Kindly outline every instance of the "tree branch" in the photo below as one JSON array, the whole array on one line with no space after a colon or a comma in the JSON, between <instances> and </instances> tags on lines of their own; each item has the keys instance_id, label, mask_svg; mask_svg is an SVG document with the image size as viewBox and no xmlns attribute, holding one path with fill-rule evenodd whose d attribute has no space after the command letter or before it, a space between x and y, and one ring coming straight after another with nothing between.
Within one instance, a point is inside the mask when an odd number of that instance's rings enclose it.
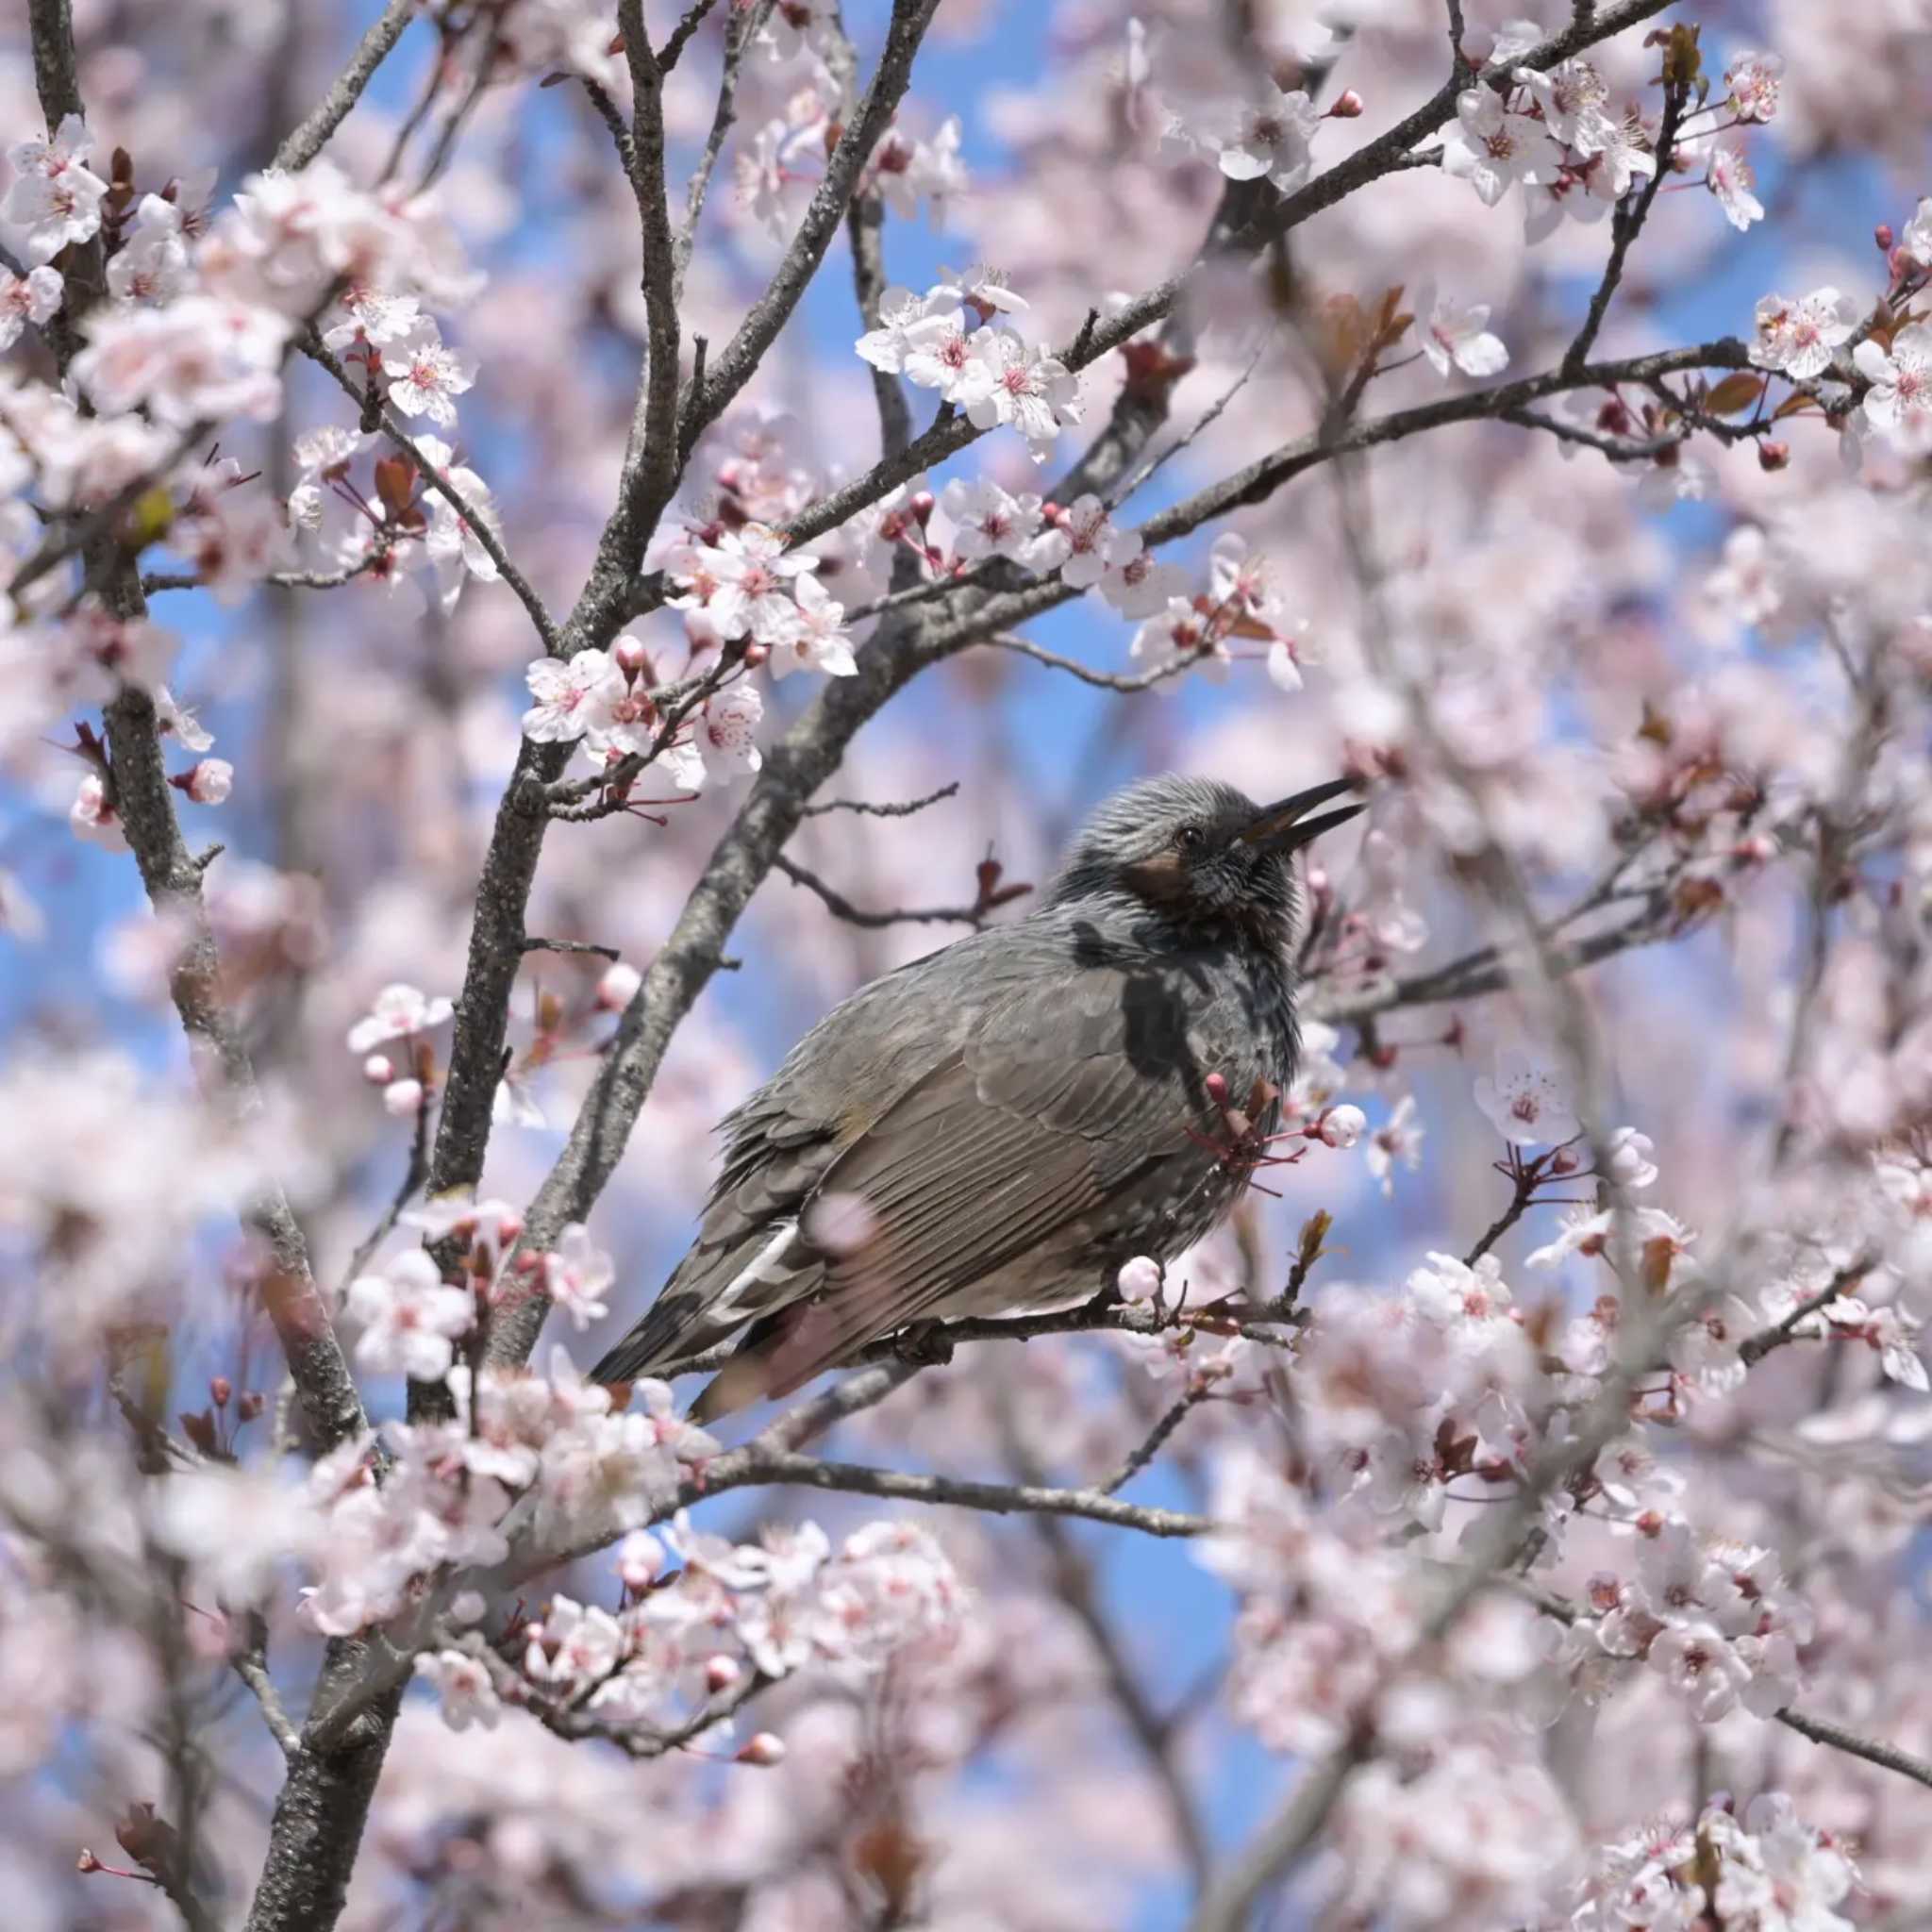
<instances>
[{"instance_id":1,"label":"tree branch","mask_svg":"<svg viewBox=\"0 0 1932 1932\"><path fill-rule=\"evenodd\" d=\"M987 908L984 905L933 908L897 908L877 911L859 908L813 873L781 853L774 858L774 868L796 884L807 888L816 894L835 917L846 923L865 929L884 929L899 924L962 924L979 930L984 924Z\"/></svg>"},{"instance_id":2,"label":"tree branch","mask_svg":"<svg viewBox=\"0 0 1932 1932\"><path fill-rule=\"evenodd\" d=\"M1921 1785L1932 1789L1932 1764L1883 1741L1870 1740L1828 1721L1817 1719L1788 1707L1774 1713L1778 1722L1815 1743L1833 1748L1908 1778Z\"/></svg>"},{"instance_id":3,"label":"tree branch","mask_svg":"<svg viewBox=\"0 0 1932 1932\"><path fill-rule=\"evenodd\" d=\"M275 152L273 167L292 174L308 166L318 155L357 103L378 67L399 40L418 6L418 0L389 0L387 7L366 31L346 66L309 115L285 139Z\"/></svg>"},{"instance_id":4,"label":"tree branch","mask_svg":"<svg viewBox=\"0 0 1932 1932\"><path fill-rule=\"evenodd\" d=\"M425 484L446 501L494 564L503 578L523 604L549 654L560 655L558 629L541 599L510 558L491 525L467 501L455 485L431 463L386 403L376 415L383 433L410 458ZM298 339L302 352L324 368L360 408L368 399L345 368L310 327Z\"/></svg>"},{"instance_id":5,"label":"tree branch","mask_svg":"<svg viewBox=\"0 0 1932 1932\"><path fill-rule=\"evenodd\" d=\"M894 0L886 43L864 97L843 130L792 242L767 288L714 363L702 396L692 398L691 421L696 434L722 413L749 379L813 277L843 217L858 175L890 124L909 82L912 62L940 0Z\"/></svg>"}]
</instances>

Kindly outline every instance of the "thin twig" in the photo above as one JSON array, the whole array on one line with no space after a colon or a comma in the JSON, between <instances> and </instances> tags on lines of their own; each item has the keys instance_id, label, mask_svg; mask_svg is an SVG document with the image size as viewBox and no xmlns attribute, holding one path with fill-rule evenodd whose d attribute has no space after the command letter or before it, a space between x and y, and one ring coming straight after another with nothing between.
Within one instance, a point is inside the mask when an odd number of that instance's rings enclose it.
<instances>
[{"instance_id":1,"label":"thin twig","mask_svg":"<svg viewBox=\"0 0 1932 1932\"><path fill-rule=\"evenodd\" d=\"M850 924L868 929L881 929L902 924L960 924L978 928L984 925L987 908L980 906L925 908L894 908L887 910L869 910L857 907L812 872L782 854L774 858L774 869L816 894L834 916Z\"/></svg>"},{"instance_id":2,"label":"thin twig","mask_svg":"<svg viewBox=\"0 0 1932 1932\"><path fill-rule=\"evenodd\" d=\"M1617 205L1613 215L1611 246L1603 275L1591 299L1585 318L1562 359L1562 372L1572 374L1582 366L1593 345L1623 276L1627 258L1671 170L1676 133L1689 93L1688 84L1679 77L1667 82L1653 171L1641 189L1624 197Z\"/></svg>"},{"instance_id":3,"label":"thin twig","mask_svg":"<svg viewBox=\"0 0 1932 1932\"><path fill-rule=\"evenodd\" d=\"M1838 1270L1824 1288L1801 1301L1779 1322L1746 1339L1740 1348L1740 1358L1745 1366L1753 1366L1768 1355L1798 1339L1797 1331L1802 1324L1841 1295L1873 1269L1876 1262L1865 1256Z\"/></svg>"},{"instance_id":4,"label":"thin twig","mask_svg":"<svg viewBox=\"0 0 1932 1932\"><path fill-rule=\"evenodd\" d=\"M1099 1486L1102 1494L1114 1494L1150 1465L1190 1414L1213 1395L1213 1386L1204 1380L1191 1383L1183 1395L1166 1410L1141 1443L1126 1457L1118 1471Z\"/></svg>"},{"instance_id":5,"label":"thin twig","mask_svg":"<svg viewBox=\"0 0 1932 1932\"><path fill-rule=\"evenodd\" d=\"M247 1647L232 1656L231 1664L237 1675L248 1688L259 1707L266 1726L287 1758L292 1758L300 1749L300 1734L288 1716L267 1666L265 1649L267 1633L265 1621L258 1611L249 1617L249 1640Z\"/></svg>"},{"instance_id":6,"label":"thin twig","mask_svg":"<svg viewBox=\"0 0 1932 1932\"><path fill-rule=\"evenodd\" d=\"M1932 1764L1888 1743L1868 1739L1839 1725L1787 1707L1775 1711L1777 1721L1813 1742L1836 1749L1932 1789Z\"/></svg>"},{"instance_id":7,"label":"thin twig","mask_svg":"<svg viewBox=\"0 0 1932 1932\"><path fill-rule=\"evenodd\" d=\"M429 461L386 403L380 408L377 420L385 436L410 457L426 486L444 498L525 607L549 653L557 656L560 643L558 630L542 602L508 555L492 527L465 499L454 484ZM364 391L311 327L298 341L303 352L324 368L359 407L365 401Z\"/></svg>"},{"instance_id":8,"label":"thin twig","mask_svg":"<svg viewBox=\"0 0 1932 1932\"><path fill-rule=\"evenodd\" d=\"M928 794L905 803L885 804L855 799L835 799L806 807L800 817L809 818L838 811L850 811L857 814L881 818L895 818L911 816L938 803L957 795L960 788L958 781L952 781Z\"/></svg>"}]
</instances>

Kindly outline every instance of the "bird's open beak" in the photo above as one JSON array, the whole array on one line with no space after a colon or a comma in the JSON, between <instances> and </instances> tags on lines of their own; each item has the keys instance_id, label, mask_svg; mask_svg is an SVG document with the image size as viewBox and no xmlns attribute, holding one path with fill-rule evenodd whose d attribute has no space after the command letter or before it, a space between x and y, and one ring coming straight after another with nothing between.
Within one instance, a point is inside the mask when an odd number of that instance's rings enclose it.
<instances>
[{"instance_id":1,"label":"bird's open beak","mask_svg":"<svg viewBox=\"0 0 1932 1932\"><path fill-rule=\"evenodd\" d=\"M1296 851L1317 837L1357 816L1367 808L1365 800L1320 816L1310 816L1319 807L1357 788L1357 780L1344 777L1303 791L1264 808L1239 836L1241 841L1260 850L1285 854Z\"/></svg>"}]
</instances>

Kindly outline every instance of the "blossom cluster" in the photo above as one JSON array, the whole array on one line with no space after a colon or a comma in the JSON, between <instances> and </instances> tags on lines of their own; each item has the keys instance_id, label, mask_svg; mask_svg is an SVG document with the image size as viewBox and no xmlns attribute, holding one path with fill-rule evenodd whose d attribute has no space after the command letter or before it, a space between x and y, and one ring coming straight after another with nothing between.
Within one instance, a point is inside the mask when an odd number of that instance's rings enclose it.
<instances>
[{"instance_id":1,"label":"blossom cluster","mask_svg":"<svg viewBox=\"0 0 1932 1932\"><path fill-rule=\"evenodd\" d=\"M1854 1922L1834 1908L1847 1902L1860 1876L1847 1845L1831 1833L1806 1824L1789 1794L1768 1790L1752 1799L1740 1811L1726 1795L1712 1799L1692 1825L1662 1821L1613 1840L1598 1852L1593 1870L1579 1887L1580 1900L1568 1923L1574 1932L1618 1932L1640 1924L1661 1932L1685 1932L1708 1923L1769 1932L1850 1932Z\"/></svg>"},{"instance_id":2,"label":"blossom cluster","mask_svg":"<svg viewBox=\"0 0 1932 1932\"><path fill-rule=\"evenodd\" d=\"M614 1556L624 1597L615 1612L560 1595L506 1639L511 1667L492 1674L480 1661L482 1638L419 1658L418 1671L436 1684L451 1727L496 1724L504 1699L581 1712L602 1724L665 1731L687 1725L708 1707L811 1667L863 1676L908 1646L951 1637L966 1608L966 1591L933 1537L912 1524L882 1520L853 1533L837 1552L817 1524L767 1528L757 1544L738 1544L695 1528L681 1512L658 1538L641 1528L625 1537ZM743 1761L776 1762L778 1740L767 1738Z\"/></svg>"},{"instance_id":3,"label":"blossom cluster","mask_svg":"<svg viewBox=\"0 0 1932 1932\"><path fill-rule=\"evenodd\" d=\"M1004 284L987 276L956 277L950 275L921 296L900 286L887 290L879 300L879 325L858 339L857 353L874 369L938 392L941 401L963 413L980 430L1008 425L1024 436L1034 462L1045 462L1062 428L1081 420L1077 379L1059 359L1032 348L1013 325L992 318L1024 313L1028 305Z\"/></svg>"}]
</instances>

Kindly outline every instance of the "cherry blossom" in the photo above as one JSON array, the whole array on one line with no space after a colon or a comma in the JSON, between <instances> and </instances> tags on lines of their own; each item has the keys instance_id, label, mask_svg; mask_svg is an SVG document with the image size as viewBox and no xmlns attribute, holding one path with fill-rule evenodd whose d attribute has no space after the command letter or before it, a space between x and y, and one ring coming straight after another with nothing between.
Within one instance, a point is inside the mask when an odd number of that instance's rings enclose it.
<instances>
[{"instance_id":1,"label":"cherry blossom","mask_svg":"<svg viewBox=\"0 0 1932 1932\"><path fill-rule=\"evenodd\" d=\"M1465 305L1445 294L1435 298L1419 334L1420 344L1430 364L1445 378L1457 369L1466 375L1480 377L1497 374L1508 364L1508 352L1499 337L1486 329L1491 309L1485 304Z\"/></svg>"},{"instance_id":2,"label":"cherry blossom","mask_svg":"<svg viewBox=\"0 0 1932 1932\"><path fill-rule=\"evenodd\" d=\"M1557 1144L1572 1139L1579 1130L1570 1084L1559 1073L1537 1061L1520 1048L1505 1047L1497 1051L1493 1075L1481 1075L1474 1084L1475 1102L1505 1140L1520 1145Z\"/></svg>"},{"instance_id":3,"label":"cherry blossom","mask_svg":"<svg viewBox=\"0 0 1932 1932\"><path fill-rule=\"evenodd\" d=\"M85 326L89 345L74 359L74 375L100 409L115 412L147 408L160 421L178 429L199 423L243 416L264 421L274 414L281 399L280 364L291 326L287 319L263 307L190 293L160 308L130 307L95 311Z\"/></svg>"},{"instance_id":4,"label":"cherry blossom","mask_svg":"<svg viewBox=\"0 0 1932 1932\"><path fill-rule=\"evenodd\" d=\"M409 984L399 982L385 986L375 996L370 1013L350 1029L345 1041L350 1053L363 1056L391 1040L418 1038L452 1018L454 1003L447 997L428 997Z\"/></svg>"},{"instance_id":5,"label":"cherry blossom","mask_svg":"<svg viewBox=\"0 0 1932 1932\"><path fill-rule=\"evenodd\" d=\"M86 242L98 231L108 184L85 165L94 147L94 139L78 114L66 114L50 139L32 137L12 143L8 152L15 175L0 212L6 220L28 228L27 248L37 261L47 262L70 243Z\"/></svg>"},{"instance_id":6,"label":"cherry blossom","mask_svg":"<svg viewBox=\"0 0 1932 1932\"><path fill-rule=\"evenodd\" d=\"M529 663L525 677L536 703L522 717L523 735L532 742L568 742L580 738L600 721L599 705L622 680L608 651L591 648L566 659L543 658Z\"/></svg>"},{"instance_id":7,"label":"cherry blossom","mask_svg":"<svg viewBox=\"0 0 1932 1932\"><path fill-rule=\"evenodd\" d=\"M473 387L475 371L475 359L446 347L433 322L424 322L384 351L382 368L389 380L387 393L391 404L406 416L424 416L431 423L447 427L457 420L454 399Z\"/></svg>"},{"instance_id":8,"label":"cherry blossom","mask_svg":"<svg viewBox=\"0 0 1932 1932\"><path fill-rule=\"evenodd\" d=\"M1834 351L1850 338L1856 322L1852 302L1834 288L1824 287L1797 301L1779 295L1766 296L1757 306L1755 338L1749 354L1755 365L1780 373L1797 382L1822 375L1831 365Z\"/></svg>"},{"instance_id":9,"label":"cherry blossom","mask_svg":"<svg viewBox=\"0 0 1932 1932\"><path fill-rule=\"evenodd\" d=\"M1751 123L1770 123L1778 110L1785 62L1776 53L1742 52L1732 58L1724 74L1729 106L1739 120Z\"/></svg>"},{"instance_id":10,"label":"cherry blossom","mask_svg":"<svg viewBox=\"0 0 1932 1932\"><path fill-rule=\"evenodd\" d=\"M11 347L28 323L38 326L48 322L60 307L64 285L59 272L43 264L29 271L25 276L16 276L9 271L0 267L0 351Z\"/></svg>"},{"instance_id":11,"label":"cherry blossom","mask_svg":"<svg viewBox=\"0 0 1932 1932\"><path fill-rule=\"evenodd\" d=\"M1253 100L1230 106L1210 120L1200 135L1223 175L1237 181L1267 177L1279 192L1290 192L1303 184L1312 172L1311 144L1320 121L1308 95L1300 90L1287 92L1262 80Z\"/></svg>"},{"instance_id":12,"label":"cherry blossom","mask_svg":"<svg viewBox=\"0 0 1932 1932\"><path fill-rule=\"evenodd\" d=\"M723 532L715 544L698 546L697 557L708 591L702 605L720 637L730 641L749 634L761 640L782 641L798 620L791 590L796 577L819 568L816 557L789 550L780 535L759 524L748 524L741 530Z\"/></svg>"},{"instance_id":13,"label":"cherry blossom","mask_svg":"<svg viewBox=\"0 0 1932 1932\"><path fill-rule=\"evenodd\" d=\"M1764 218L1764 207L1753 192L1756 177L1740 146L1721 142L1711 145L1707 159L1706 185L1718 201L1731 225L1741 231Z\"/></svg>"},{"instance_id":14,"label":"cherry blossom","mask_svg":"<svg viewBox=\"0 0 1932 1932\"><path fill-rule=\"evenodd\" d=\"M1371 1132L1364 1150L1364 1158L1371 1174L1378 1182L1384 1196L1392 1196L1394 1172L1398 1162L1412 1173L1420 1166L1424 1127L1416 1122L1417 1104L1413 1092L1404 1094L1383 1125Z\"/></svg>"},{"instance_id":15,"label":"cherry blossom","mask_svg":"<svg viewBox=\"0 0 1932 1932\"><path fill-rule=\"evenodd\" d=\"M739 775L758 771L763 761L754 735L763 714L763 704L756 686L739 682L707 700L695 731L696 744L706 775L729 781Z\"/></svg>"},{"instance_id":16,"label":"cherry blossom","mask_svg":"<svg viewBox=\"0 0 1932 1932\"><path fill-rule=\"evenodd\" d=\"M1457 98L1457 124L1444 134L1441 163L1446 173L1470 181L1486 206L1495 206L1513 182L1537 180L1540 172L1553 171L1557 157L1543 125L1527 115L1510 109L1487 87L1466 90Z\"/></svg>"},{"instance_id":17,"label":"cherry blossom","mask_svg":"<svg viewBox=\"0 0 1932 1932\"><path fill-rule=\"evenodd\" d=\"M835 676L856 675L858 667L845 624L845 606L834 600L816 575L803 572L792 578L793 610L778 636L772 640L771 672L774 678L783 678L798 669L812 670Z\"/></svg>"},{"instance_id":18,"label":"cherry blossom","mask_svg":"<svg viewBox=\"0 0 1932 1932\"><path fill-rule=\"evenodd\" d=\"M1600 71L1591 60L1580 57L1564 61L1546 71L1518 67L1513 74L1514 82L1527 90L1540 108L1548 132L1558 142L1586 158L1602 152L1607 134L1608 90Z\"/></svg>"},{"instance_id":19,"label":"cherry blossom","mask_svg":"<svg viewBox=\"0 0 1932 1932\"><path fill-rule=\"evenodd\" d=\"M439 1380L448 1374L454 1360L453 1341L468 1333L475 1323L475 1300L467 1289L444 1284L437 1264L424 1249L409 1249L395 1257L381 1274L359 1275L348 1288L345 1305L350 1318L362 1325L355 1349L357 1361L373 1370L399 1372L418 1380Z\"/></svg>"},{"instance_id":20,"label":"cherry blossom","mask_svg":"<svg viewBox=\"0 0 1932 1932\"><path fill-rule=\"evenodd\" d=\"M1043 464L1063 426L1081 421L1077 379L1056 358L1036 354L1010 329L985 327L968 339L974 365L954 400L963 402L968 419L981 430L1007 424L1025 437L1033 461Z\"/></svg>"},{"instance_id":21,"label":"cherry blossom","mask_svg":"<svg viewBox=\"0 0 1932 1932\"><path fill-rule=\"evenodd\" d=\"M616 1277L612 1257L593 1246L582 1223L566 1225L557 1247L541 1256L542 1290L566 1315L578 1333L609 1311L602 1297Z\"/></svg>"},{"instance_id":22,"label":"cherry blossom","mask_svg":"<svg viewBox=\"0 0 1932 1932\"><path fill-rule=\"evenodd\" d=\"M1898 330L1887 350L1869 338L1853 350L1853 363L1870 384L1860 403L1866 419L1901 451L1916 457L1932 449L1932 326L1918 323Z\"/></svg>"},{"instance_id":23,"label":"cherry blossom","mask_svg":"<svg viewBox=\"0 0 1932 1932\"><path fill-rule=\"evenodd\" d=\"M185 231L186 212L177 203L151 193L141 198L133 231L107 266L109 290L119 299L160 306L175 298L191 284L191 269Z\"/></svg>"},{"instance_id":24,"label":"cherry blossom","mask_svg":"<svg viewBox=\"0 0 1932 1932\"><path fill-rule=\"evenodd\" d=\"M954 477L947 482L939 498L940 508L954 526L954 552L959 558L973 562L988 556L999 556L1015 562L1031 562L1033 544L1041 525L1041 498L1031 491L1014 495L989 479Z\"/></svg>"}]
</instances>

